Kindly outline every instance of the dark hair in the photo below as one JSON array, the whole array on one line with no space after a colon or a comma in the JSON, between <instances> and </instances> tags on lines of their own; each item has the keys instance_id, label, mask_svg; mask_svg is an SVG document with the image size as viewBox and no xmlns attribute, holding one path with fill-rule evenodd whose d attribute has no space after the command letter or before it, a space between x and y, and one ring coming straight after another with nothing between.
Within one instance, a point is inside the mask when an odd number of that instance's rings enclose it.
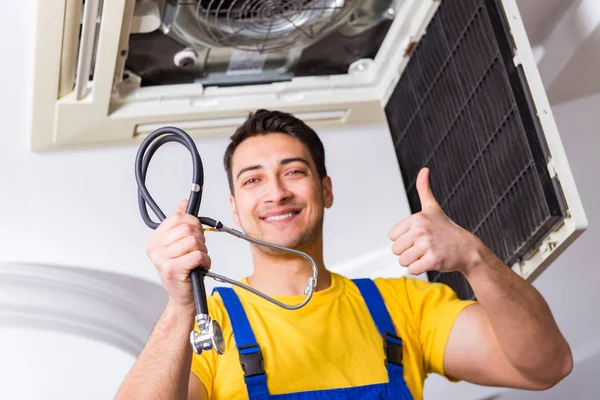
<instances>
[{"instance_id":1,"label":"dark hair","mask_svg":"<svg viewBox=\"0 0 600 400\"><path fill-rule=\"evenodd\" d=\"M265 135L271 133L281 133L289 135L299 140L307 147L316 166L317 172L321 179L327 176L325 164L325 154L324 147L316 132L302 121L291 114L278 111L273 111L261 109L253 113L251 112L245 122L236 130L234 134L230 137L231 141L226 150L224 156L224 165L228 179L231 193L233 194L233 180L231 168L232 157L237 147L247 138L259 135Z\"/></svg>"}]
</instances>

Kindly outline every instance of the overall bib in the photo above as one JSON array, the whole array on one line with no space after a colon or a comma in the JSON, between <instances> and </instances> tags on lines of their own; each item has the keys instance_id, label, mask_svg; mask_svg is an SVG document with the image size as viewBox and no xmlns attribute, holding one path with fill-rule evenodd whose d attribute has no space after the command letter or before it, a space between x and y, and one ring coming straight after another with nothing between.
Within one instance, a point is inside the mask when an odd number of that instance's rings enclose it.
<instances>
[{"instance_id":1,"label":"overall bib","mask_svg":"<svg viewBox=\"0 0 600 400\"><path fill-rule=\"evenodd\" d=\"M395 329L382 297L374 282L370 279L357 279L352 280L358 288L369 310L371 316L383 339L384 345L382 349L386 356L385 361L388 378L388 382L384 383L345 388L341 388L271 395L268 390L266 373L263 367L263 356L240 300L231 288L215 288L221 297L230 319L234 338L239 354L248 394L250 400L314 400L329 399L334 400L349 399L372 400L412 400L412 396L404 380L402 361L402 340L396 336Z\"/></svg>"}]
</instances>

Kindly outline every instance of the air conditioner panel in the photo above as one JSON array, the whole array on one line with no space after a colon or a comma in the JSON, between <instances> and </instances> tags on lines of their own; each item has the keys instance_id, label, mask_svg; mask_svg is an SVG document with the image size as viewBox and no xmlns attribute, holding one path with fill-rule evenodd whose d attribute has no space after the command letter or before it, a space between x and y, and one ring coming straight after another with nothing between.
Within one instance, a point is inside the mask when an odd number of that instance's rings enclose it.
<instances>
[{"instance_id":1,"label":"air conditioner panel","mask_svg":"<svg viewBox=\"0 0 600 400\"><path fill-rule=\"evenodd\" d=\"M142 0L159 4L145 23L142 10L134 9L135 1L102 0L90 76L79 76L85 84L84 96L78 99L73 89L73 50L79 39L70 37L78 32L76 18L84 0L50 0L37 2L36 42L31 123L31 150L41 151L99 146L136 144L154 124L186 126L195 138L231 135L231 125L256 107L273 108L309 116L314 127L380 122L386 119L382 109L386 110L390 131L399 138L405 131L411 145L397 147L404 180L408 188L420 166L431 165L434 190L448 196L461 179L465 186L455 194L472 209L463 223L483 237L502 243L495 251L526 279L536 278L588 225L537 68L514 0L410 0L394 1L384 17L380 1L356 0L367 17L354 25L342 25L340 29L301 51L269 52L250 61L250 68L227 70L235 48L212 47L209 53L196 49L209 77L194 75L178 80L153 79L141 60L133 62L140 53L131 40L132 31L149 38L166 1ZM469 7L486 7L501 4L507 16L502 29L512 43L503 54L481 35L470 38L476 54L462 68L451 58L448 72L438 78L426 60L444 64L448 45L462 35L472 15L462 12ZM502 239L504 214L513 212L494 207L507 184L529 161L533 167L522 174L540 201L526 216L536 216L535 231L514 245ZM507 163L495 149L492 153L482 146L495 136L489 126L502 126L524 132L525 146L510 147L518 142L493 142L501 149L511 149L508 168L503 168L479 203L471 201L479 180L487 181L489 174L464 175L466 170L478 171ZM474 119L485 128L476 130L471 127L473 120L460 113L466 101L473 97L482 106L495 97L507 100L506 94L526 99L515 108L513 102L499 103ZM448 23L442 31L429 23L442 5L450 7ZM443 168L442 157L429 157L445 132L449 132L439 153L447 152L454 168ZM340 47L352 50L326 59L327 41L337 41ZM448 282L459 290L464 282L460 276L446 276ZM454 215L463 215L461 201L445 208ZM423 58L419 49L429 42L431 52ZM497 78L478 83L479 76L487 74ZM485 61L489 55L503 61L493 64ZM471 96L468 87L485 87ZM416 116L409 110L417 104L421 113ZM406 193L414 206L414 189ZM263 72L252 74L260 63ZM450 134L455 131L463 132L463 137Z\"/></svg>"},{"instance_id":2,"label":"air conditioner panel","mask_svg":"<svg viewBox=\"0 0 600 400\"><path fill-rule=\"evenodd\" d=\"M297 76L285 81L261 82L249 85L232 85L206 86L201 83L143 86L138 76L132 73L123 80L119 69L130 50L123 39L129 37L131 24L126 24L127 15L135 14L131 9L132 1L102 0L92 76L86 83L87 91L83 98L77 99L73 91L58 94L59 76L66 66L61 64L61 47L64 35L78 30L64 28L71 21L65 21L66 9L75 3L62 0L49 0L37 3L36 48L33 87L33 107L31 131L31 150L42 151L91 146L125 144L135 140L135 127L140 124L195 120L216 117L236 117L258 107L280 108L292 112L302 112L339 109L349 109L349 116L344 123L379 121L382 113L369 114L373 101L378 104L399 77L406 47L421 35L427 24L427 19L439 3L414 0L397 1L394 18L374 60L360 60L344 74L316 76ZM366 32L359 29L350 33ZM206 129L201 134L212 134ZM377 26L366 27L377 30Z\"/></svg>"},{"instance_id":3,"label":"air conditioner panel","mask_svg":"<svg viewBox=\"0 0 600 400\"><path fill-rule=\"evenodd\" d=\"M386 113L412 212L421 211L415 184L418 172L424 166L430 167L432 189L445 212L457 223L478 236L505 262L524 276L533 279L547 266L554 252L558 253L586 227L585 218L547 101L514 0L471 0L464 2L446 0L440 6L415 50L386 106ZM473 298L473 291L460 273L442 274L430 271L428 279L446 283L453 287L461 298ZM510 24L506 20L503 6L508 7ZM544 120L537 117L543 113Z\"/></svg>"}]
</instances>

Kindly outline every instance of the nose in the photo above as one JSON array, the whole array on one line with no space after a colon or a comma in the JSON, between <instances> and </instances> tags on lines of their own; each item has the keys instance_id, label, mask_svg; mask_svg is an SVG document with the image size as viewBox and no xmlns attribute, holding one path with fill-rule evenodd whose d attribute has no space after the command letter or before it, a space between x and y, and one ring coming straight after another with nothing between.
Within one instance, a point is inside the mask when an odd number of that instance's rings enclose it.
<instances>
[{"instance_id":1,"label":"nose","mask_svg":"<svg viewBox=\"0 0 600 400\"><path fill-rule=\"evenodd\" d=\"M263 187L265 187L265 191L263 199L266 203L272 203L279 204L284 202L292 197L292 192L287 188L285 184L282 180L277 177L269 180L268 184Z\"/></svg>"}]
</instances>

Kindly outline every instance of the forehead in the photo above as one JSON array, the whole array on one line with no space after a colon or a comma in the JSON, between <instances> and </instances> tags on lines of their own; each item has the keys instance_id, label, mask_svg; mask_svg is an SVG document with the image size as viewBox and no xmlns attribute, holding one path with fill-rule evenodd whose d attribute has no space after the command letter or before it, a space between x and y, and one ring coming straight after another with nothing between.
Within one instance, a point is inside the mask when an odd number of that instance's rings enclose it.
<instances>
[{"instance_id":1,"label":"forehead","mask_svg":"<svg viewBox=\"0 0 600 400\"><path fill-rule=\"evenodd\" d=\"M307 160L313 167L313 160L307 147L298 139L286 134L278 133L269 133L269 134L253 136L246 139L238 145L232 157L232 171L234 172L250 165L261 165L278 164L281 160L294 157L301 157Z\"/></svg>"}]
</instances>

